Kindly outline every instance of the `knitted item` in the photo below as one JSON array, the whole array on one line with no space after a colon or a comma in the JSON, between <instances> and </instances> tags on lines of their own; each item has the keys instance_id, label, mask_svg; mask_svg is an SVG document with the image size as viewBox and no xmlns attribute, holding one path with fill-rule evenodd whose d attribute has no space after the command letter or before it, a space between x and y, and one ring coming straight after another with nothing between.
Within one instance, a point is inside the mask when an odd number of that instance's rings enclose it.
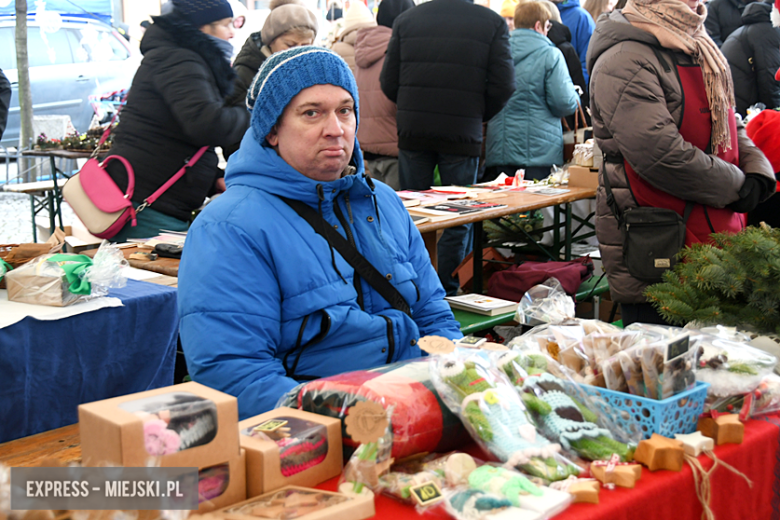
<instances>
[{"instance_id":1,"label":"knitted item","mask_svg":"<svg viewBox=\"0 0 780 520\"><path fill-rule=\"evenodd\" d=\"M469 476L469 487L505 497L516 507L520 507L520 496L529 494L537 496L541 496L542 492L537 486L521 475L505 469L484 465L473 471Z\"/></svg>"},{"instance_id":2,"label":"knitted item","mask_svg":"<svg viewBox=\"0 0 780 520\"><path fill-rule=\"evenodd\" d=\"M182 17L195 27L200 27L227 18L233 18L233 12L228 0L172 0L173 7Z\"/></svg>"},{"instance_id":3,"label":"knitted item","mask_svg":"<svg viewBox=\"0 0 780 520\"><path fill-rule=\"evenodd\" d=\"M448 503L455 511L461 515L461 518L470 519L482 518L485 513L499 509L511 507L511 503L509 500L491 496L479 490L470 489L456 493L448 499Z\"/></svg>"},{"instance_id":4,"label":"knitted item","mask_svg":"<svg viewBox=\"0 0 780 520\"><path fill-rule=\"evenodd\" d=\"M328 446L327 437L320 432L316 432L303 438L287 438L277 441L277 444L280 448L279 452L282 476L288 477L320 464L325 458L328 452Z\"/></svg>"},{"instance_id":5,"label":"knitted item","mask_svg":"<svg viewBox=\"0 0 780 520\"><path fill-rule=\"evenodd\" d=\"M446 359L438 368L442 381L459 401L461 418L472 430L477 438L484 443L486 448L508 466L517 467L535 476L550 480L560 480L578 472L576 467L558 464L553 457L559 451L560 447L537 434L535 427L529 421L526 410L514 389L508 382L501 384L491 378L501 375L495 374L471 361L462 362L456 359Z\"/></svg>"},{"instance_id":6,"label":"knitted item","mask_svg":"<svg viewBox=\"0 0 780 520\"><path fill-rule=\"evenodd\" d=\"M311 46L302 46L275 53L264 61L248 90L247 99L247 106L251 112L251 125L255 139L263 146L271 146L266 142L266 137L277 122L290 101L301 91L312 86L328 84L344 88L352 97L355 104L354 111L357 125L359 121L358 91L353 74L344 60L335 53L327 49Z\"/></svg>"}]
</instances>

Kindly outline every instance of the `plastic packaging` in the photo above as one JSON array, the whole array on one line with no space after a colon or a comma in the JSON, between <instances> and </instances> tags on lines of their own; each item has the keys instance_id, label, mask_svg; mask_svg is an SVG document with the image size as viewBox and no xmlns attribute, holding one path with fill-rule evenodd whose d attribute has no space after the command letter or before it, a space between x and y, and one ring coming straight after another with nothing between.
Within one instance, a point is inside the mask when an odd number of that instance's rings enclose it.
<instances>
[{"instance_id":1,"label":"plastic packaging","mask_svg":"<svg viewBox=\"0 0 780 520\"><path fill-rule=\"evenodd\" d=\"M392 406L386 410L388 421L388 425L383 436L376 441L359 445L353 453L345 466L339 481L339 491L358 495L363 492L363 488L367 487L374 492L378 491L380 487L380 478L388 472L394 460L391 455L393 436L390 422L393 412Z\"/></svg>"},{"instance_id":2,"label":"plastic packaging","mask_svg":"<svg viewBox=\"0 0 780 520\"><path fill-rule=\"evenodd\" d=\"M126 276L123 269L128 265L120 250L104 241L94 260L84 255L62 254L49 254L40 256L9 272L5 276L8 292L8 299L15 302L54 306L66 306L93 298L107 295L109 288L123 287L126 283Z\"/></svg>"},{"instance_id":3,"label":"plastic packaging","mask_svg":"<svg viewBox=\"0 0 780 520\"><path fill-rule=\"evenodd\" d=\"M515 318L518 323L529 325L538 325L542 323L556 323L575 316L575 304L573 299L565 293L559 281L555 278L550 278L542 284L534 286L525 293L519 303Z\"/></svg>"},{"instance_id":4,"label":"plastic packaging","mask_svg":"<svg viewBox=\"0 0 780 520\"><path fill-rule=\"evenodd\" d=\"M539 434L529 419L526 407L511 382L483 356L466 352L457 351L449 355L436 357L431 365L431 375L435 385L446 405L459 416L475 441L509 467L516 467L529 474L550 481L564 479L573 474L579 474L579 468L555 456L560 451L560 445L551 443Z\"/></svg>"},{"instance_id":5,"label":"plastic packaging","mask_svg":"<svg viewBox=\"0 0 780 520\"><path fill-rule=\"evenodd\" d=\"M777 358L761 350L752 347L744 343L738 343L707 334L701 334L698 346L702 350L695 379L710 383L709 394L714 397L724 397L749 393L756 389L763 378L772 372L777 362Z\"/></svg>"},{"instance_id":6,"label":"plastic packaging","mask_svg":"<svg viewBox=\"0 0 780 520\"><path fill-rule=\"evenodd\" d=\"M608 460L614 452L623 460L630 460L633 453L633 442L639 439L638 431L627 432L605 415L600 413L598 408L574 381L561 379L550 373L549 368L556 362L539 354L527 356L519 352L494 353L495 363L515 384L523 397L531 416L539 431L549 439L560 443L564 449L571 450L589 460Z\"/></svg>"}]
</instances>

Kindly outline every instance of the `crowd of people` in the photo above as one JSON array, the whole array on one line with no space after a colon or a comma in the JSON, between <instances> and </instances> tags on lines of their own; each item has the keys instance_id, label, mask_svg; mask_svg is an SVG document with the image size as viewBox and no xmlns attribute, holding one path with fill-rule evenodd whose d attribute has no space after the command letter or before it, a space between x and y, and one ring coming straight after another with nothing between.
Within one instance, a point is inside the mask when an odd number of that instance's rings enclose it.
<instances>
[{"instance_id":1,"label":"crowd of people","mask_svg":"<svg viewBox=\"0 0 780 520\"><path fill-rule=\"evenodd\" d=\"M419 356L418 338L429 333L457 339L460 331L443 297L460 289L453 273L470 249L470 226L446 228L438 243L439 273L434 272L419 234L393 189L428 190L437 171L443 184L466 185L524 168L526 178L542 179L564 162L562 120L584 108L604 158L597 198L596 229L613 299L622 304L623 321L663 322L642 294L649 281L637 276L624 259L621 216L638 205L671 209L687 218L686 244L708 241L710 233L741 230L748 215L774 194L780 161L777 144L780 53L777 5L714 0L707 6L696 0L597 0L505 0L499 13L467 0L382 0L375 15L361 0L328 11L329 19L341 18L331 37L331 50L312 45L319 29L315 15L297 0L276 0L262 30L250 36L231 66L229 49L232 14L227 0L172 0L173 11L154 18L140 45L144 55L118 126L113 152L127 158L136 170L134 204L139 205L202 146L209 149L187 174L115 238L152 236L162 229L190 229L178 278L182 342L193 379L238 396L242 417L265 411L300 381ZM741 118L756 102L767 107L746 130ZM207 195L225 190L189 225L189 217ZM220 147L229 159L223 178L213 147ZM123 175L108 168L121 188Z\"/></svg>"}]
</instances>

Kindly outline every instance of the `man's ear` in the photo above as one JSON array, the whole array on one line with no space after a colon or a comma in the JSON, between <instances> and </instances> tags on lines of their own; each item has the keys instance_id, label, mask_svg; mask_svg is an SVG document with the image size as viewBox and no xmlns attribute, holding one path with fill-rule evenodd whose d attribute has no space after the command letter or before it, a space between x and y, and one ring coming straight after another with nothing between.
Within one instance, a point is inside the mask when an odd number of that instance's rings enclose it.
<instances>
[{"instance_id":1,"label":"man's ear","mask_svg":"<svg viewBox=\"0 0 780 520\"><path fill-rule=\"evenodd\" d=\"M266 137L267 142L273 147L276 147L278 144L278 136L277 129L276 125L274 125Z\"/></svg>"}]
</instances>

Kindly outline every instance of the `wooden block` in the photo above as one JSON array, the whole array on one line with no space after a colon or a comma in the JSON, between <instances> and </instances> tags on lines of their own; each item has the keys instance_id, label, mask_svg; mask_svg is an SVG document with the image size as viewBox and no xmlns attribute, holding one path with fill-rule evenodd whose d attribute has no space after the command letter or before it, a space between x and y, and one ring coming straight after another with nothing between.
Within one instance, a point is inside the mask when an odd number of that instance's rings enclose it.
<instances>
[{"instance_id":1,"label":"wooden block","mask_svg":"<svg viewBox=\"0 0 780 520\"><path fill-rule=\"evenodd\" d=\"M697 430L701 432L704 436L714 439L716 445L731 443L742 444L744 436L744 425L740 422L738 414L725 414L719 415L715 419L708 417L699 419Z\"/></svg>"},{"instance_id":2,"label":"wooden block","mask_svg":"<svg viewBox=\"0 0 780 520\"><path fill-rule=\"evenodd\" d=\"M712 450L714 447L714 439L705 436L699 431L689 434L676 434L675 439L683 442L683 447L686 454L693 456L699 456L704 450Z\"/></svg>"},{"instance_id":3,"label":"wooden block","mask_svg":"<svg viewBox=\"0 0 780 520\"><path fill-rule=\"evenodd\" d=\"M616 465L612 471L607 471L607 465L602 461L592 462L590 469L593 476L604 484L614 484L621 487L629 488L633 488L641 476L641 466L638 464L629 464L621 463Z\"/></svg>"},{"instance_id":4,"label":"wooden block","mask_svg":"<svg viewBox=\"0 0 780 520\"><path fill-rule=\"evenodd\" d=\"M599 497L600 485L598 481L592 480L579 480L571 485L567 490L573 497L573 502L576 503L580 502L599 504Z\"/></svg>"},{"instance_id":5,"label":"wooden block","mask_svg":"<svg viewBox=\"0 0 780 520\"><path fill-rule=\"evenodd\" d=\"M643 464L653 471L661 469L666 469L674 471L680 471L683 465L685 452L682 441L670 439L654 433L651 438L640 442L634 454L634 460Z\"/></svg>"}]
</instances>

